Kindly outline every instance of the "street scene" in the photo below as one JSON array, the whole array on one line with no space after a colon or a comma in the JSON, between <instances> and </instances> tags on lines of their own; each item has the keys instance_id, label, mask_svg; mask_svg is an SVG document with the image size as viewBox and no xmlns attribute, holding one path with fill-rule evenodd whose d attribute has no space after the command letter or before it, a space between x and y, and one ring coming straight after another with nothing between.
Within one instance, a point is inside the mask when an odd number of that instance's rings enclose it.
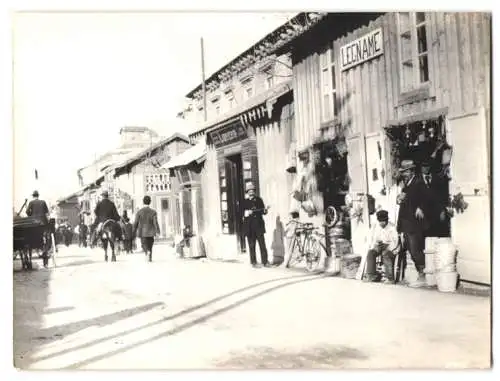
<instances>
[{"instance_id":1,"label":"street scene","mask_svg":"<svg viewBox=\"0 0 500 381\"><path fill-rule=\"evenodd\" d=\"M491 114L491 12L396 11L387 12L211 13L182 12L22 13L13 14L14 114L13 291L14 367L23 370L93 369L106 370L193 369L483 369L492 367Z\"/></svg>"}]
</instances>

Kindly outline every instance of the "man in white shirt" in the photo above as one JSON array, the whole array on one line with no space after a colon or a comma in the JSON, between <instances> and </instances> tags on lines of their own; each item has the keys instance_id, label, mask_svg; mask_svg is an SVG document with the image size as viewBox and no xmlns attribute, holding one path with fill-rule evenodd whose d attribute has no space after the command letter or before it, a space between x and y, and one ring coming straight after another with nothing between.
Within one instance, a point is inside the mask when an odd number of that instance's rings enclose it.
<instances>
[{"instance_id":1,"label":"man in white shirt","mask_svg":"<svg viewBox=\"0 0 500 381\"><path fill-rule=\"evenodd\" d=\"M371 234L371 239L366 262L366 280L371 281L377 281L376 266L376 260L379 255L382 255L384 266L384 270L387 283L394 283L394 259L399 248L399 236L395 226L393 223L389 222L388 212L384 210L379 210L376 214L378 223L373 228Z\"/></svg>"}]
</instances>

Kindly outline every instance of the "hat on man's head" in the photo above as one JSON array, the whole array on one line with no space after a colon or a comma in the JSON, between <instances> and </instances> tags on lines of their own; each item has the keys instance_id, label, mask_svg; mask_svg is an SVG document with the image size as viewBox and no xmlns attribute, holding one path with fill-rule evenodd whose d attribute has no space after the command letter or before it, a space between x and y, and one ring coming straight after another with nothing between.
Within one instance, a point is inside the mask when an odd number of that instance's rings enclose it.
<instances>
[{"instance_id":1,"label":"hat on man's head","mask_svg":"<svg viewBox=\"0 0 500 381\"><path fill-rule=\"evenodd\" d=\"M39 192L36 190L34 190L32 194L33 197L39 197Z\"/></svg>"},{"instance_id":2,"label":"hat on man's head","mask_svg":"<svg viewBox=\"0 0 500 381\"><path fill-rule=\"evenodd\" d=\"M249 190L254 190L255 192L256 188L255 186L252 182L248 182L246 185L246 192L251 191Z\"/></svg>"},{"instance_id":3,"label":"hat on man's head","mask_svg":"<svg viewBox=\"0 0 500 381\"><path fill-rule=\"evenodd\" d=\"M105 191L102 191L101 195L105 197L109 197L109 192L107 190L103 190Z\"/></svg>"},{"instance_id":4,"label":"hat on man's head","mask_svg":"<svg viewBox=\"0 0 500 381\"><path fill-rule=\"evenodd\" d=\"M415 168L415 164L414 164L413 160L403 160L400 167L399 172L403 172L408 170L413 169Z\"/></svg>"},{"instance_id":5,"label":"hat on man's head","mask_svg":"<svg viewBox=\"0 0 500 381\"><path fill-rule=\"evenodd\" d=\"M377 221L388 221L389 219L388 212L385 210L380 210L376 212Z\"/></svg>"},{"instance_id":6,"label":"hat on man's head","mask_svg":"<svg viewBox=\"0 0 500 381\"><path fill-rule=\"evenodd\" d=\"M421 163L421 167L432 167L432 163L428 160L423 160Z\"/></svg>"}]
</instances>

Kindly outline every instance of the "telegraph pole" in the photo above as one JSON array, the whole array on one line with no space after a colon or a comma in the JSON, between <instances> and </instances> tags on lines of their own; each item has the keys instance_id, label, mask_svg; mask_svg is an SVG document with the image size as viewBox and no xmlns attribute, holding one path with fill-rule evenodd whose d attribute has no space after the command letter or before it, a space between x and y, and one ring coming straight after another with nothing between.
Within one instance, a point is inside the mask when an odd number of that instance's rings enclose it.
<instances>
[{"instance_id":1,"label":"telegraph pole","mask_svg":"<svg viewBox=\"0 0 500 381\"><path fill-rule=\"evenodd\" d=\"M202 86L203 100L204 120L205 122L207 119L207 109L206 96L205 75L204 51L204 44L203 37L201 37L201 59L202 79Z\"/></svg>"}]
</instances>

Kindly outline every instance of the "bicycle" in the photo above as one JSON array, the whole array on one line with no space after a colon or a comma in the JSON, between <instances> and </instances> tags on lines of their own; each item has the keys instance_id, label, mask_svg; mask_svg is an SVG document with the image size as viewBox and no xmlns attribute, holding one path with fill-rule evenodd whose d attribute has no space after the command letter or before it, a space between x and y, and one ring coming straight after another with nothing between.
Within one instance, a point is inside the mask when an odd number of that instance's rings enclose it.
<instances>
[{"instance_id":1,"label":"bicycle","mask_svg":"<svg viewBox=\"0 0 500 381\"><path fill-rule=\"evenodd\" d=\"M297 264L305 260L306 264L306 269L310 272L316 271L321 261L327 254L326 247L321 241L324 237L324 234L320 233L318 227L314 227L313 223L302 223L298 221L290 221L287 226L292 223L296 224L293 235L292 241L290 245L290 251L291 253L286 268ZM295 252L297 248L299 252Z\"/></svg>"}]
</instances>

